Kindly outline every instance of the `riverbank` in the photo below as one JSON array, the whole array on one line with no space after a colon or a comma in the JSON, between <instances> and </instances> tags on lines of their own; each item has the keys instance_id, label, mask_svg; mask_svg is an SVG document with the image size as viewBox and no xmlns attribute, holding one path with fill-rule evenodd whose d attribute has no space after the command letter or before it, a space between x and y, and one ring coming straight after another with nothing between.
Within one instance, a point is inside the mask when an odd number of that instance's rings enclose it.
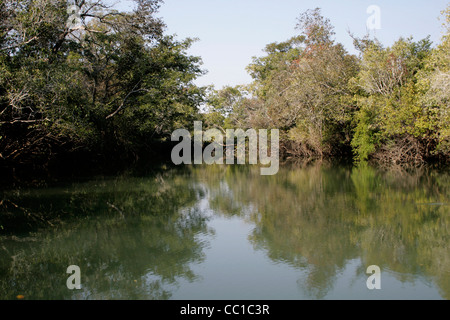
<instances>
[{"instance_id":1,"label":"riverbank","mask_svg":"<svg viewBox=\"0 0 450 320\"><path fill-rule=\"evenodd\" d=\"M111 176L126 172L134 172L139 175L165 168L183 167L184 165L176 166L171 160L171 152L176 142L154 145L149 148L150 152L138 155L117 152L103 155L88 153L81 153L61 155L48 161L15 165L11 163L7 165L0 166L0 189L19 187L35 187L44 186L61 181L76 181L88 179L98 176ZM445 172L449 170L450 162L440 161L419 164L411 163L402 164L379 162L375 159L362 163L357 163L351 157L317 158L312 157L308 158L292 156L288 153L282 152L280 160L280 166L305 166L317 163L349 167L357 167L361 165L366 165L386 171L396 171L433 170Z\"/></svg>"}]
</instances>

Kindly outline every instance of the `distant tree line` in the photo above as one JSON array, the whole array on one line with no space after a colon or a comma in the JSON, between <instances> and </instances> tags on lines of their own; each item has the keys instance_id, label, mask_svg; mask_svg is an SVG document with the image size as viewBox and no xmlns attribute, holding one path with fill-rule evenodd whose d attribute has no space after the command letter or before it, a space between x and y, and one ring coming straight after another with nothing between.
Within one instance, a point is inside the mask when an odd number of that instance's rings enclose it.
<instances>
[{"instance_id":1,"label":"distant tree line","mask_svg":"<svg viewBox=\"0 0 450 320\"><path fill-rule=\"evenodd\" d=\"M420 165L431 162L449 163L450 149L450 8L444 12L446 32L440 44L434 47L428 38L416 42L411 39L400 39L390 47L384 47L377 39L353 37L359 56L349 54L343 45L334 41L334 28L318 9L305 11L298 19L298 35L284 42L268 44L263 57L255 57L247 69L254 81L249 85L212 90L195 85L195 80L203 74L201 58L186 53L194 39L178 40L166 34L164 22L156 16L162 0L134 0L134 10L124 12L116 10L105 1L73 0L76 10L72 12L67 0L0 0L0 167L2 174L21 167L42 168L95 163L99 165L125 163L147 156L170 155L170 151L163 149L173 145L169 138L174 129L185 128L192 129L194 120L203 120L206 125L227 128L280 129L282 155L287 158L342 158L390 164ZM207 113L199 112L206 105Z\"/></svg>"},{"instance_id":2,"label":"distant tree line","mask_svg":"<svg viewBox=\"0 0 450 320\"><path fill-rule=\"evenodd\" d=\"M308 10L298 18L298 35L286 41L267 45L264 57L255 57L247 69L254 81L250 85L224 88L215 92L210 96L208 113L205 118L209 124L222 127L277 128L281 130L282 149L285 157L314 159L321 158L343 158L358 161L370 161L385 165L420 166L426 163L448 163L450 158L450 7L443 12L445 33L440 44L433 48L429 37L419 41L401 38L390 47L385 47L379 41L368 36L359 39L350 33L359 52L358 56L349 54L343 46L334 40L334 29L329 20L322 16L320 9Z\"/></svg>"}]
</instances>

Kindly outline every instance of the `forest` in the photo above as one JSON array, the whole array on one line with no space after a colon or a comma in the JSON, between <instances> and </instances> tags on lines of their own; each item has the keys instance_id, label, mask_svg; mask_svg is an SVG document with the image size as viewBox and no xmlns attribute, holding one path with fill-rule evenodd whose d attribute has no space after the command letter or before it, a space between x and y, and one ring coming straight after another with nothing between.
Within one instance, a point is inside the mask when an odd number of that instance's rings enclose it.
<instances>
[{"instance_id":1,"label":"forest","mask_svg":"<svg viewBox=\"0 0 450 320\"><path fill-rule=\"evenodd\" d=\"M266 55L254 58L247 69L254 81L248 86L227 87L214 92L210 99L210 112L207 116L209 123L226 127L280 128L281 150L285 158L314 159L350 159L355 162L371 162L383 166L419 167L431 163L448 164L450 151L450 6L443 12L445 33L440 44L434 46L428 37L418 41L400 38L390 47L386 47L375 38L367 36L359 38L350 33L355 47L359 52L358 56L349 54L342 44L334 42L334 29L329 20L322 16L320 8L309 10L299 15L297 27L298 34L287 41L268 44L265 49Z\"/></svg>"},{"instance_id":2,"label":"forest","mask_svg":"<svg viewBox=\"0 0 450 320\"><path fill-rule=\"evenodd\" d=\"M143 159L162 159L170 157L170 133L179 128L193 129L194 120L202 120L209 128L280 129L281 156L285 159L340 159L352 162L370 162L385 166L418 167L431 164L448 165L450 156L450 7L443 8L442 18L444 34L440 43L434 44L427 38L419 40L400 38L389 48L370 36L359 38L350 33L360 54L352 56L341 43L336 43L334 28L319 8L300 13L293 38L266 45L264 56L254 58L247 68L253 80L251 84L219 89L195 85L195 81L207 72L202 67L201 57L189 55L189 49L196 39L179 40L167 33L165 23L156 16L162 0L134 0L134 11L118 11L104 1L76 0L78 24L68 23L72 16L66 0L0 0L0 165L2 177L15 176L19 169L35 171L78 169L92 170L130 164Z\"/></svg>"}]
</instances>

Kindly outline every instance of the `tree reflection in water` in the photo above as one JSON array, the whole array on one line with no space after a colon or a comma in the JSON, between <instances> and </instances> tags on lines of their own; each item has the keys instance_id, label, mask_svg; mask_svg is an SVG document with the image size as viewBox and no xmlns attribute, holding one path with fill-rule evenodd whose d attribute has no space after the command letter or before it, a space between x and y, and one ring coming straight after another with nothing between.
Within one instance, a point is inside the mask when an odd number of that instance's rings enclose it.
<instances>
[{"instance_id":1,"label":"tree reflection in water","mask_svg":"<svg viewBox=\"0 0 450 320\"><path fill-rule=\"evenodd\" d=\"M322 298L330 291L346 264L356 258L361 259L362 264L358 269L358 275L365 274L365 266L378 265L384 270L390 270L401 281L411 280L417 276L422 276L435 282L446 300L450 298L450 252L449 248L450 206L450 175L446 172L419 170L412 173L401 171L378 171L371 167L365 166L350 168L318 164L300 167L282 168L276 176L262 178L254 168L233 167L197 170L196 174L207 180L211 193L211 206L223 215L239 215L255 224L255 228L249 239L257 249L266 251L268 256L274 261L291 265L308 271L308 276L298 281L300 287L305 288L313 298Z\"/></svg>"},{"instance_id":2,"label":"tree reflection in water","mask_svg":"<svg viewBox=\"0 0 450 320\"><path fill-rule=\"evenodd\" d=\"M14 299L18 294L37 299L170 299L180 282L199 281L202 275L194 272L192 266L204 262L208 240L214 232L208 225L209 218L216 216L237 217L251 223L252 231L248 239L255 249L265 253L273 261L304 271L305 276L298 279L298 287L313 298L324 298L333 289L341 273L352 263L359 260L355 277L365 276L366 266L374 264L390 272L401 282L422 278L434 282L445 299L450 299L450 252L449 248L450 210L450 176L448 172L417 170L413 172L378 171L370 167L347 167L318 164L305 166L284 166L276 176L261 176L258 167L236 166L202 166L164 172L143 178L119 177L50 188L6 191L1 195L0 282L0 299ZM66 268L72 264L80 266L82 273L82 290L72 292L66 288ZM205 211L205 206L213 211L213 215Z\"/></svg>"},{"instance_id":3,"label":"tree reflection in water","mask_svg":"<svg viewBox=\"0 0 450 320\"><path fill-rule=\"evenodd\" d=\"M112 180L98 180L83 184L40 190L30 190L4 194L4 202L14 203L17 207L11 205L3 207L2 217L10 217L2 220L5 226L14 225L11 216L16 215L18 220L23 221L24 212L31 212L36 216L49 221L54 226L31 230L19 237L11 234L19 231L4 227L4 235L0 240L1 299L14 299L19 293L31 299L168 299L171 295L171 289L180 277L193 281L198 277L188 268L191 262L201 262L203 258L202 249L205 244L195 239L197 233L208 233L207 220L196 205L204 191L191 183L181 174L168 173L148 178L119 178ZM66 286L66 268L73 263L81 268L82 290L69 291Z\"/></svg>"}]
</instances>

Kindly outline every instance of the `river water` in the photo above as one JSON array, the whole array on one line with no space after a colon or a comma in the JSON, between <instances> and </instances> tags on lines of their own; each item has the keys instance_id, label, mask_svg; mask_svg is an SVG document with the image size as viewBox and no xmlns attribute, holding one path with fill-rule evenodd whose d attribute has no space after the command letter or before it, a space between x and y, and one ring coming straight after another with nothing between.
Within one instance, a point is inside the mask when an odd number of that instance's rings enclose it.
<instances>
[{"instance_id":1,"label":"river water","mask_svg":"<svg viewBox=\"0 0 450 320\"><path fill-rule=\"evenodd\" d=\"M64 182L39 188L19 188L0 191L0 299L212 299L283 299L450 299L450 175L449 171L417 170L412 172L379 170L369 167L347 167L323 165L283 166L276 176L261 176L258 168L250 166L205 166L163 169L142 175L128 173L113 177L99 177L77 182ZM69 289L67 268L72 265L78 266L81 289ZM371 274L366 269L373 265L380 267L380 274L369 282L379 284L381 288L370 290L367 283Z\"/></svg>"}]
</instances>

